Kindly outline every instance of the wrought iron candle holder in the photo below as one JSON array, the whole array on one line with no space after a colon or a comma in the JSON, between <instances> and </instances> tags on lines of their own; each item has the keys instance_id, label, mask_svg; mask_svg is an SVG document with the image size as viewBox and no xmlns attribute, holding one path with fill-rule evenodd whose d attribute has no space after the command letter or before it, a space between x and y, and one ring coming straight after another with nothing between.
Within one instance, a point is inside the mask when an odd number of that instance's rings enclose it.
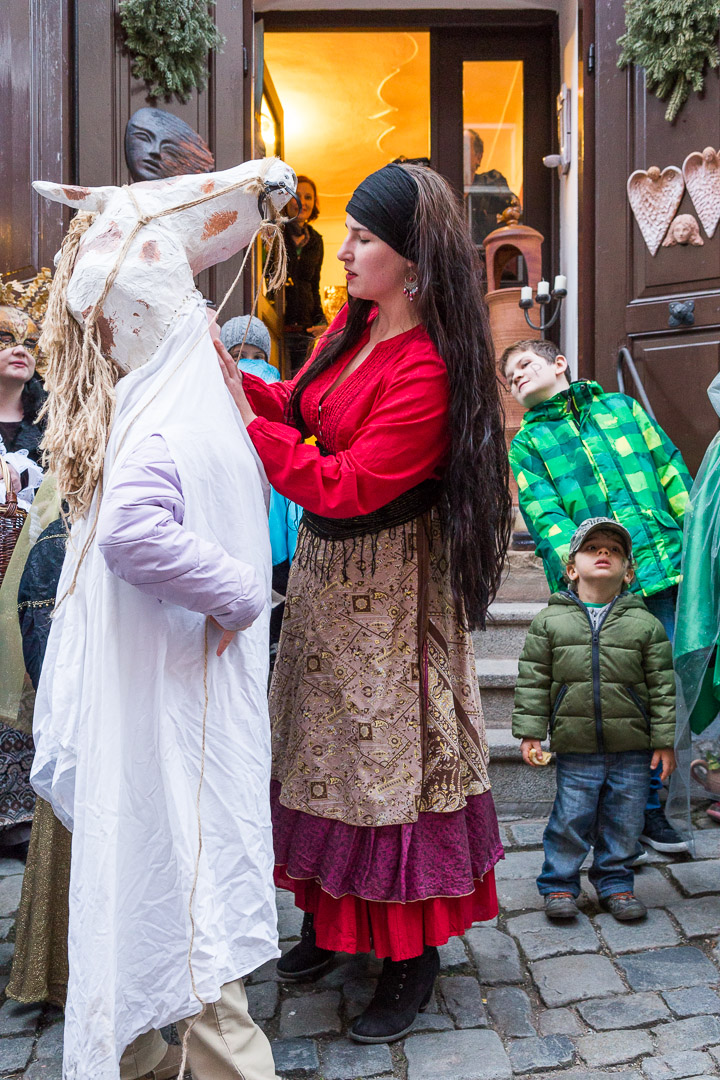
<instances>
[{"instance_id":1,"label":"wrought iron candle holder","mask_svg":"<svg viewBox=\"0 0 720 1080\"><path fill-rule=\"evenodd\" d=\"M524 286L521 290L519 306L523 311L528 324L532 329L540 331L543 336L555 323L558 319L563 301L567 295L567 278L562 275L557 275L551 292L548 281L542 281L538 283L535 300L533 298L533 291L531 286ZM540 309L540 325L536 325L531 319L528 313L536 302ZM552 302L555 306L550 315L549 306Z\"/></svg>"}]
</instances>

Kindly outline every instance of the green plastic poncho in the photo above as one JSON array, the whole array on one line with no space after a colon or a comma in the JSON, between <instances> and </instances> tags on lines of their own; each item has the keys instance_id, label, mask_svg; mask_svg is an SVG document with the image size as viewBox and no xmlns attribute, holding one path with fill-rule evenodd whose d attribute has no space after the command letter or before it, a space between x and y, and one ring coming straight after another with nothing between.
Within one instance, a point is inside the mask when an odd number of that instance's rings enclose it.
<instances>
[{"instance_id":1,"label":"green plastic poncho","mask_svg":"<svg viewBox=\"0 0 720 1080\"><path fill-rule=\"evenodd\" d=\"M705 730L720 713L720 537L720 432L709 445L692 488L689 505L685 513L681 584L679 588L674 649L677 695L676 752L679 766L671 781L668 814L674 819L688 820L690 765L693 757L692 736ZM715 411L720 415L720 374L709 385L708 395Z\"/></svg>"}]
</instances>

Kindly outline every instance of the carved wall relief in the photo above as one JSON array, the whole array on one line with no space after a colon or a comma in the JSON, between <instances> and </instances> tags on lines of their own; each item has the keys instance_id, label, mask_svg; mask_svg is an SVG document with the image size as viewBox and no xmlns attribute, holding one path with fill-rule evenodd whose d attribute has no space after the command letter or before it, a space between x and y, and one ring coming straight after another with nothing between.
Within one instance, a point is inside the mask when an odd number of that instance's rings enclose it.
<instances>
[{"instance_id":1,"label":"carved wall relief","mask_svg":"<svg viewBox=\"0 0 720 1080\"><path fill-rule=\"evenodd\" d=\"M685 184L681 170L675 166L669 166L661 171L657 166L652 166L647 170L637 170L631 174L627 182L628 197L635 217L647 246L653 256L657 253L670 224L674 218L683 196Z\"/></svg>"},{"instance_id":2,"label":"carved wall relief","mask_svg":"<svg viewBox=\"0 0 720 1080\"><path fill-rule=\"evenodd\" d=\"M720 153L711 147L707 147L701 152L694 152L687 156L683 164L683 173L688 192L708 238L712 238L720 219Z\"/></svg>"},{"instance_id":3,"label":"carved wall relief","mask_svg":"<svg viewBox=\"0 0 720 1080\"><path fill-rule=\"evenodd\" d=\"M700 234L699 224L691 214L680 214L675 217L670 225L666 236L662 244L663 248L679 245L686 245L703 246L704 242Z\"/></svg>"}]
</instances>

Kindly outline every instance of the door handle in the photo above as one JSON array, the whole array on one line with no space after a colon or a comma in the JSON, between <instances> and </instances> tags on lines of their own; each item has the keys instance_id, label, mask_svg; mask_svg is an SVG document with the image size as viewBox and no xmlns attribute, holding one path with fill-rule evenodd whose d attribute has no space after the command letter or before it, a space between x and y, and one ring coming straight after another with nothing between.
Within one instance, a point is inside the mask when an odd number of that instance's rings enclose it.
<instances>
[{"instance_id":1,"label":"door handle","mask_svg":"<svg viewBox=\"0 0 720 1080\"><path fill-rule=\"evenodd\" d=\"M668 326L674 328L694 325L695 319L694 308L695 310L695 300L687 300L685 301L673 301L668 304L669 311Z\"/></svg>"}]
</instances>

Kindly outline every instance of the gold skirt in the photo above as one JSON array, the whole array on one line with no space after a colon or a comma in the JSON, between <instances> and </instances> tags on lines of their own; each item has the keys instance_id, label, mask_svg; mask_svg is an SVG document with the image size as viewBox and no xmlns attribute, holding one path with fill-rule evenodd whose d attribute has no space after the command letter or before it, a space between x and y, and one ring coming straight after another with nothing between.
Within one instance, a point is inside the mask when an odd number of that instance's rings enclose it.
<instances>
[{"instance_id":1,"label":"gold skirt","mask_svg":"<svg viewBox=\"0 0 720 1080\"><path fill-rule=\"evenodd\" d=\"M68 976L68 900L70 871L71 835L56 818L49 803L38 798L36 804L20 904L16 922L16 939L11 975L6 991L8 997L23 1003L48 1002L62 1008L65 1004Z\"/></svg>"},{"instance_id":2,"label":"gold skirt","mask_svg":"<svg viewBox=\"0 0 720 1080\"><path fill-rule=\"evenodd\" d=\"M447 550L435 510L414 521L361 539L323 540L301 525L298 547L290 574L283 626L270 694L270 713L273 736L273 777L282 784L280 803L291 809L360 826L414 823L421 812L453 812L465 806L467 797L488 791L488 754L471 637L459 624L451 591Z\"/></svg>"}]
</instances>

